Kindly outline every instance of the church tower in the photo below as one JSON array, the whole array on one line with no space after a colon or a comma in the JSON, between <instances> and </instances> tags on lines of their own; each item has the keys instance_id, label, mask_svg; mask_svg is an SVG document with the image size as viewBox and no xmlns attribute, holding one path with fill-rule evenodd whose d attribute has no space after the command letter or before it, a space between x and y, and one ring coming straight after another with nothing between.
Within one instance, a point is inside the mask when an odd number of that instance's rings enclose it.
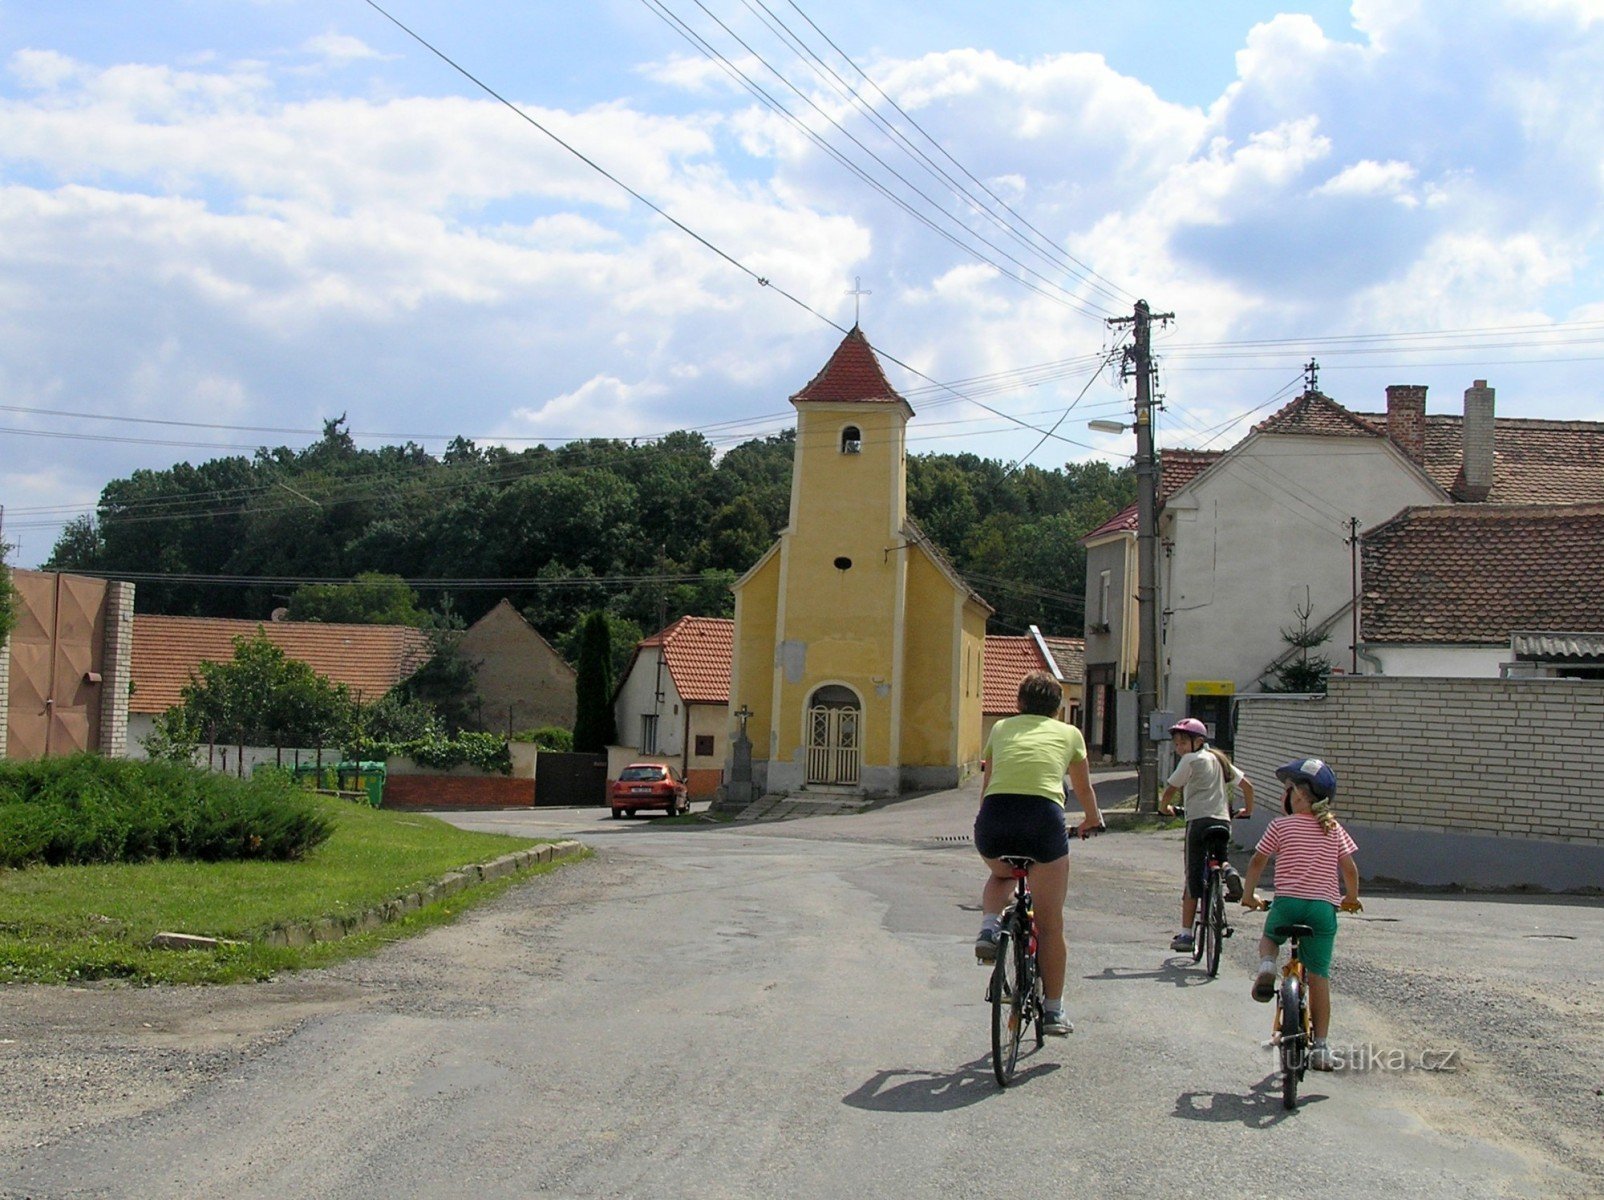
<instances>
[{"instance_id":1,"label":"church tower","mask_svg":"<svg viewBox=\"0 0 1604 1200\"><path fill-rule=\"evenodd\" d=\"M973 770L980 749L982 648L988 608L906 515L906 427L914 411L888 382L865 336L854 326L819 373L791 399L798 416L788 525L765 556L737 584L731 706L748 711L754 779L763 791L788 794L893 795L910 788L952 786Z\"/></svg>"}]
</instances>

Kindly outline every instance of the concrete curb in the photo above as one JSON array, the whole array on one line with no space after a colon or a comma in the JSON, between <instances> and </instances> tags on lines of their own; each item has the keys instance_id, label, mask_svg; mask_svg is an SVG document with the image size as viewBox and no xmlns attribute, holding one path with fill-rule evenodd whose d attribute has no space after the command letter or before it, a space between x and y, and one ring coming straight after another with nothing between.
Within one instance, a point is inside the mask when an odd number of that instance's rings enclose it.
<instances>
[{"instance_id":1,"label":"concrete curb","mask_svg":"<svg viewBox=\"0 0 1604 1200\"><path fill-rule=\"evenodd\" d=\"M583 843L569 839L510 853L485 863L471 865L449 873L434 883L358 914L276 927L262 939L262 945L300 947L319 942L334 941L353 934L371 931L435 902L459 893L473 885L505 877L534 865L571 860L580 856L587 850Z\"/></svg>"}]
</instances>

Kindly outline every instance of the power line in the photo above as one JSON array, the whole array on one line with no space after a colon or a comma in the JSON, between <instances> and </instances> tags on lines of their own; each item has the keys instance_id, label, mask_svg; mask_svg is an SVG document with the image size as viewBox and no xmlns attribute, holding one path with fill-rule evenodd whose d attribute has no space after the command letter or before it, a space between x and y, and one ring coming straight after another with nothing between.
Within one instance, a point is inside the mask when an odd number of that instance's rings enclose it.
<instances>
[{"instance_id":1,"label":"power line","mask_svg":"<svg viewBox=\"0 0 1604 1200\"><path fill-rule=\"evenodd\" d=\"M938 214L984 246L1064 295L1055 295L1027 279L1017 276L941 227L887 187L806 124L706 40L668 7L666 0L640 0L691 45L720 66L758 100L797 129L835 161L905 213L966 254L1043 297L1092 318L1101 320L1104 313L1088 308L1076 295L1033 270L992 242L961 223L828 114L800 90L698 0L691 1L740 46L859 149Z\"/></svg>"}]
</instances>

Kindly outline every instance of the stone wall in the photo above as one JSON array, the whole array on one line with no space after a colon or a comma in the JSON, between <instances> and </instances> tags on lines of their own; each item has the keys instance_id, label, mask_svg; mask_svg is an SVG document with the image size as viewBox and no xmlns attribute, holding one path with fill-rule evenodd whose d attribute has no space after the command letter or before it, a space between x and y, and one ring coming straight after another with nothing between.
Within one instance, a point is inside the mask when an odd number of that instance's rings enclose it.
<instances>
[{"instance_id":1,"label":"stone wall","mask_svg":"<svg viewBox=\"0 0 1604 1200\"><path fill-rule=\"evenodd\" d=\"M1338 814L1360 839L1362 872L1415 883L1565 888L1604 887L1604 817L1592 792L1604 770L1604 682L1566 679L1455 679L1370 676L1332 679L1327 697L1246 696L1239 701L1236 759L1271 807L1277 806L1274 767L1301 753L1325 757L1339 774Z\"/></svg>"}]
</instances>

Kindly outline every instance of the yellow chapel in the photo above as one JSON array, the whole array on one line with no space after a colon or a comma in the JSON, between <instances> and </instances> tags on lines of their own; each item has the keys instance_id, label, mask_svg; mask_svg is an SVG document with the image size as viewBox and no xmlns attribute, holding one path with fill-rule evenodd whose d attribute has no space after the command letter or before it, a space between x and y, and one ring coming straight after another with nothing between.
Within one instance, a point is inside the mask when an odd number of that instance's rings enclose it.
<instances>
[{"instance_id":1,"label":"yellow chapel","mask_svg":"<svg viewBox=\"0 0 1604 1200\"><path fill-rule=\"evenodd\" d=\"M828 794L873 797L956 785L976 770L981 747L984 629L991 610L906 515L906 427L914 410L890 385L862 330L854 325L821 371L790 400L798 415L788 524L765 555L736 583L730 706L750 740L752 781L756 794Z\"/></svg>"}]
</instances>

